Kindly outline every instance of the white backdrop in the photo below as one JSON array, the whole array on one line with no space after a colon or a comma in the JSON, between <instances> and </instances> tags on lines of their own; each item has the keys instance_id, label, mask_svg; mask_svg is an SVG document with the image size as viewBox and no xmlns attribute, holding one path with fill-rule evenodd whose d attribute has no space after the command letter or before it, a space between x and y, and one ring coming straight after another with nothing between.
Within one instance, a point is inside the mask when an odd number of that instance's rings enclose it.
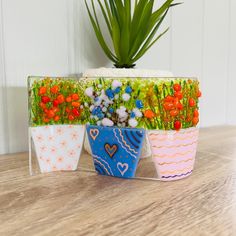
<instances>
[{"instance_id":1,"label":"white backdrop","mask_svg":"<svg viewBox=\"0 0 236 236\"><path fill-rule=\"evenodd\" d=\"M103 66L111 66L99 47L88 19L83 0L0 0L0 128L0 153L16 152L27 150L27 83L26 79L28 75L39 75L62 76L81 73L87 68ZM177 76L196 76L200 78L203 95L201 106L201 126L209 126L226 124L236 124L236 78L233 77L236 73L236 21L236 0L185 0L185 4L174 8L164 24L172 26L170 32L146 54L137 64L137 68L163 69L172 71Z\"/></svg>"}]
</instances>

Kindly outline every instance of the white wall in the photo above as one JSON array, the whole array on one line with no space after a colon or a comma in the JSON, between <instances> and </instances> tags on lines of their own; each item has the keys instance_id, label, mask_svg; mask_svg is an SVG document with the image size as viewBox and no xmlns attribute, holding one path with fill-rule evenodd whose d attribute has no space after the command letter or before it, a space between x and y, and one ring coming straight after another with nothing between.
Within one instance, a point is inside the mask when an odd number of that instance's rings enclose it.
<instances>
[{"instance_id":1,"label":"white wall","mask_svg":"<svg viewBox=\"0 0 236 236\"><path fill-rule=\"evenodd\" d=\"M111 65L102 52L96 40L85 10L84 0L0 0L0 128L0 153L23 151L27 149L27 83L26 79L28 75L40 75L61 76L81 73L87 68ZM176 76L196 76L200 78L203 95L201 106L201 126L207 126L225 124L236 124L236 95L235 91L236 83L234 76L236 72L236 16L232 13L236 12L236 2L232 0L185 0L185 4L174 9L166 20L165 26L171 25L171 30L160 42L137 63L138 68L164 69L173 71Z\"/></svg>"}]
</instances>

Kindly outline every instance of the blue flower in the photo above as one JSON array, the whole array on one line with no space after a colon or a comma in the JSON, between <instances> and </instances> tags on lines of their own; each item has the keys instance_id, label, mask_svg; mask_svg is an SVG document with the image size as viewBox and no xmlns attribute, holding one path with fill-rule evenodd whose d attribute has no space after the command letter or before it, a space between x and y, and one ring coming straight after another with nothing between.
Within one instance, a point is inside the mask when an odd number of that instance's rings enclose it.
<instances>
[{"instance_id":1,"label":"blue flower","mask_svg":"<svg viewBox=\"0 0 236 236\"><path fill-rule=\"evenodd\" d=\"M92 111L92 115L96 115L96 109L95 107Z\"/></svg>"},{"instance_id":2,"label":"blue flower","mask_svg":"<svg viewBox=\"0 0 236 236\"><path fill-rule=\"evenodd\" d=\"M93 100L96 102L100 99L97 97Z\"/></svg>"},{"instance_id":3,"label":"blue flower","mask_svg":"<svg viewBox=\"0 0 236 236\"><path fill-rule=\"evenodd\" d=\"M107 94L108 98L112 98L110 99L114 98L114 93L111 89L107 89L106 92L106 96Z\"/></svg>"},{"instance_id":4,"label":"blue flower","mask_svg":"<svg viewBox=\"0 0 236 236\"><path fill-rule=\"evenodd\" d=\"M103 113L99 113L98 115L97 113L97 117L100 119L103 119L104 118L104 114Z\"/></svg>"},{"instance_id":5,"label":"blue flower","mask_svg":"<svg viewBox=\"0 0 236 236\"><path fill-rule=\"evenodd\" d=\"M134 112L131 112L130 117L131 118L135 118L135 116L136 116Z\"/></svg>"},{"instance_id":6,"label":"blue flower","mask_svg":"<svg viewBox=\"0 0 236 236\"><path fill-rule=\"evenodd\" d=\"M130 94L131 92L132 94L132 88L129 86L127 86L125 90L125 92Z\"/></svg>"},{"instance_id":7,"label":"blue flower","mask_svg":"<svg viewBox=\"0 0 236 236\"><path fill-rule=\"evenodd\" d=\"M92 111L92 115L94 115L94 116L99 114L103 112L102 111L101 107L95 107Z\"/></svg>"},{"instance_id":8,"label":"blue flower","mask_svg":"<svg viewBox=\"0 0 236 236\"><path fill-rule=\"evenodd\" d=\"M143 104L141 100L136 100L136 107L139 109L143 108Z\"/></svg>"},{"instance_id":9,"label":"blue flower","mask_svg":"<svg viewBox=\"0 0 236 236\"><path fill-rule=\"evenodd\" d=\"M120 86L119 88L118 86L114 91L115 94L118 94L121 90Z\"/></svg>"},{"instance_id":10,"label":"blue flower","mask_svg":"<svg viewBox=\"0 0 236 236\"><path fill-rule=\"evenodd\" d=\"M111 107L108 109L109 113L113 113L114 111L115 110Z\"/></svg>"}]
</instances>

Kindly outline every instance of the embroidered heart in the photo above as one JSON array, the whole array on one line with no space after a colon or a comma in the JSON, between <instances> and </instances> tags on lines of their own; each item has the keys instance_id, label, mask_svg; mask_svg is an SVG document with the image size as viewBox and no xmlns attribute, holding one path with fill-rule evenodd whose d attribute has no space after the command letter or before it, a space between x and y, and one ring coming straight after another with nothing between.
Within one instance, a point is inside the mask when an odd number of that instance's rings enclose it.
<instances>
[{"instance_id":1,"label":"embroidered heart","mask_svg":"<svg viewBox=\"0 0 236 236\"><path fill-rule=\"evenodd\" d=\"M117 167L123 177L124 173L125 174L128 169L129 165L127 163L123 163L119 162L117 163Z\"/></svg>"},{"instance_id":2,"label":"embroidered heart","mask_svg":"<svg viewBox=\"0 0 236 236\"><path fill-rule=\"evenodd\" d=\"M106 145L105 143L105 149L109 156L112 158L118 149L117 145L115 144L111 145L107 143Z\"/></svg>"},{"instance_id":3,"label":"embroidered heart","mask_svg":"<svg viewBox=\"0 0 236 236\"><path fill-rule=\"evenodd\" d=\"M99 130L97 129L90 129L90 135L93 140L95 140L99 134Z\"/></svg>"}]
</instances>

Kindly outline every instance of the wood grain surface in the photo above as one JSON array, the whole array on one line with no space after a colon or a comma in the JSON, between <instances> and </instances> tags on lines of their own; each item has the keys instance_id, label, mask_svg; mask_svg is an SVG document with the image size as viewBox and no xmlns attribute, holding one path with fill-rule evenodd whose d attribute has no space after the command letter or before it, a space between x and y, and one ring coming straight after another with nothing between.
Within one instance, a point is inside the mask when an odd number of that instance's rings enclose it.
<instances>
[{"instance_id":1,"label":"wood grain surface","mask_svg":"<svg viewBox=\"0 0 236 236\"><path fill-rule=\"evenodd\" d=\"M82 171L72 172L60 172L33 176L29 176L28 167L28 153L0 156L0 236L17 235L97 235L120 235L145 235L189 235L236 235L236 127L230 126L201 129L200 138L195 169L192 175L185 179L173 182L167 182L136 180L129 180L100 176L95 173Z\"/></svg>"}]
</instances>

